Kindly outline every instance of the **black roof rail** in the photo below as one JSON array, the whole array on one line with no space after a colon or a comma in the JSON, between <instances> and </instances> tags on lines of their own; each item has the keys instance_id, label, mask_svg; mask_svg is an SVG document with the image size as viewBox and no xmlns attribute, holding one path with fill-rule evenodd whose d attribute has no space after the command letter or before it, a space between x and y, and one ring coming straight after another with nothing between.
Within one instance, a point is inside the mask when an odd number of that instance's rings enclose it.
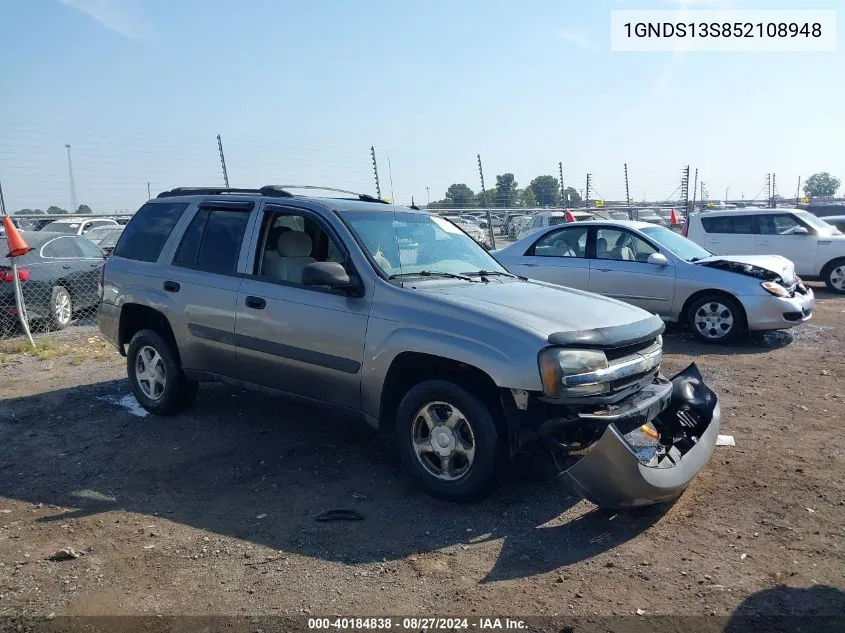
<instances>
[{"instance_id":1,"label":"black roof rail","mask_svg":"<svg viewBox=\"0 0 845 633\"><path fill-rule=\"evenodd\" d=\"M390 204L388 201L368 194L335 188L309 185L279 185L278 188L282 190L293 189L318 190L347 194L356 196L359 200L386 204Z\"/></svg>"},{"instance_id":2,"label":"black roof rail","mask_svg":"<svg viewBox=\"0 0 845 633\"><path fill-rule=\"evenodd\" d=\"M294 195L280 187L274 186L265 186L258 189L252 188L203 187L178 187L171 190L162 192L157 195L157 198L161 198L179 196L202 195L243 194L256 194L268 196L285 197L292 197Z\"/></svg>"}]
</instances>

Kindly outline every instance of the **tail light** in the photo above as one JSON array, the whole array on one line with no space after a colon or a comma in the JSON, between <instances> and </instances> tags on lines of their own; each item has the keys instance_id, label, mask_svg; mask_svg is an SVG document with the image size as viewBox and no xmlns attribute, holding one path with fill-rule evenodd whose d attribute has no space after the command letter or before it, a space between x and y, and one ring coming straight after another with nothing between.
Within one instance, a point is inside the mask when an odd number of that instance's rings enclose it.
<instances>
[{"instance_id":1,"label":"tail light","mask_svg":"<svg viewBox=\"0 0 845 633\"><path fill-rule=\"evenodd\" d=\"M14 279L12 271L10 268L0 269L0 282L12 283ZM19 268L17 272L18 281L25 282L30 279L30 271L25 268Z\"/></svg>"}]
</instances>

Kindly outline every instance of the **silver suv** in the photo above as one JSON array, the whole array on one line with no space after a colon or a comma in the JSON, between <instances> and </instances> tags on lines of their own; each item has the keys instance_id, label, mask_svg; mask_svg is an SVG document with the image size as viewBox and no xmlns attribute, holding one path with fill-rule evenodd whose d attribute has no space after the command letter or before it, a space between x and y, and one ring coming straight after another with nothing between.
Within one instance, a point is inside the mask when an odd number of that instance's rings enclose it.
<instances>
[{"instance_id":1,"label":"silver suv","mask_svg":"<svg viewBox=\"0 0 845 633\"><path fill-rule=\"evenodd\" d=\"M200 381L217 381L272 390L354 412L376 428L393 433L406 471L429 494L451 500L468 500L489 493L515 457L545 447L552 451L561 476L585 497L602 506L632 506L665 501L679 495L711 455L719 427L718 401L694 365L669 381L660 374L663 322L656 316L616 300L511 275L455 224L435 214L391 205L370 196L332 197L299 196L277 186L251 190L182 188L162 193L134 214L104 267L98 323L103 333L126 356L130 387L141 405L154 414L175 414L195 401Z\"/></svg>"}]
</instances>

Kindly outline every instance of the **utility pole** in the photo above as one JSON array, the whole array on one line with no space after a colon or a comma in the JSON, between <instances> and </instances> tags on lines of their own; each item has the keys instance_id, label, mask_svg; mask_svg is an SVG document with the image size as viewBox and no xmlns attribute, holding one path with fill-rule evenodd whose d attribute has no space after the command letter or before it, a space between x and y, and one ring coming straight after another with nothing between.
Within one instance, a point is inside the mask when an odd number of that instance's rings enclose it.
<instances>
[{"instance_id":1,"label":"utility pole","mask_svg":"<svg viewBox=\"0 0 845 633\"><path fill-rule=\"evenodd\" d=\"M771 206L772 187L771 186L772 183L771 178L771 173L767 173L766 176L767 197L768 201L768 205Z\"/></svg>"},{"instance_id":2,"label":"utility pole","mask_svg":"<svg viewBox=\"0 0 845 633\"><path fill-rule=\"evenodd\" d=\"M219 133L217 137L218 146L222 168L224 180L225 187L229 189L229 182L223 148L221 136Z\"/></svg>"},{"instance_id":3,"label":"utility pole","mask_svg":"<svg viewBox=\"0 0 845 633\"><path fill-rule=\"evenodd\" d=\"M690 168L688 164L682 171L681 189L680 198L684 204L684 209L687 215L690 213L689 200L689 184Z\"/></svg>"},{"instance_id":4,"label":"utility pole","mask_svg":"<svg viewBox=\"0 0 845 633\"><path fill-rule=\"evenodd\" d=\"M7 215L2 188L2 182L0 182L0 215Z\"/></svg>"},{"instance_id":5,"label":"utility pole","mask_svg":"<svg viewBox=\"0 0 845 633\"><path fill-rule=\"evenodd\" d=\"M584 200L584 209L588 208L589 204L590 191L591 179L591 174L587 172L586 179L586 190L585 188L586 194Z\"/></svg>"},{"instance_id":6,"label":"utility pole","mask_svg":"<svg viewBox=\"0 0 845 633\"><path fill-rule=\"evenodd\" d=\"M427 197L427 208L430 204L430 188L431 187L427 186L424 188L426 189Z\"/></svg>"},{"instance_id":7,"label":"utility pole","mask_svg":"<svg viewBox=\"0 0 845 633\"><path fill-rule=\"evenodd\" d=\"M151 198L151 194L150 183L151 182L147 181L147 185L148 199L149 201Z\"/></svg>"},{"instance_id":8,"label":"utility pole","mask_svg":"<svg viewBox=\"0 0 845 633\"><path fill-rule=\"evenodd\" d=\"M705 184L702 180L700 184L701 189L700 196L701 203L704 204L705 198Z\"/></svg>"},{"instance_id":9,"label":"utility pole","mask_svg":"<svg viewBox=\"0 0 845 633\"><path fill-rule=\"evenodd\" d=\"M559 162L560 189L561 191L561 203L563 206L565 195L565 189L563 179L562 162Z\"/></svg>"},{"instance_id":10,"label":"utility pole","mask_svg":"<svg viewBox=\"0 0 845 633\"><path fill-rule=\"evenodd\" d=\"M71 208L70 213L76 213L78 209L78 203L73 172L71 156L71 147L70 143L65 145L67 151L69 174L71 201Z\"/></svg>"},{"instance_id":11,"label":"utility pole","mask_svg":"<svg viewBox=\"0 0 845 633\"><path fill-rule=\"evenodd\" d=\"M693 195L690 210L691 215L695 210L695 202L696 194L698 186L697 187L698 181L698 170L696 167L695 174L693 188L692 187Z\"/></svg>"},{"instance_id":12,"label":"utility pole","mask_svg":"<svg viewBox=\"0 0 845 633\"><path fill-rule=\"evenodd\" d=\"M486 190L483 173L482 162L479 154L477 154L477 158L482 192L482 198L484 206L486 210L486 215L489 233L490 237L491 249L496 249L491 212L487 203Z\"/></svg>"},{"instance_id":13,"label":"utility pole","mask_svg":"<svg viewBox=\"0 0 845 633\"><path fill-rule=\"evenodd\" d=\"M801 183L801 177L799 174L798 181L798 185L796 191L796 204L798 203L801 197L800 195Z\"/></svg>"},{"instance_id":14,"label":"utility pole","mask_svg":"<svg viewBox=\"0 0 845 633\"><path fill-rule=\"evenodd\" d=\"M371 146L371 156L373 165L377 197L381 198L380 184L375 151L373 146Z\"/></svg>"},{"instance_id":15,"label":"utility pole","mask_svg":"<svg viewBox=\"0 0 845 633\"><path fill-rule=\"evenodd\" d=\"M776 174L772 172L771 185L771 193L770 204L771 208L777 208L776 193L777 189L776 188Z\"/></svg>"},{"instance_id":16,"label":"utility pole","mask_svg":"<svg viewBox=\"0 0 845 633\"><path fill-rule=\"evenodd\" d=\"M727 205L729 187L730 186L726 186L725 191L724 201Z\"/></svg>"},{"instance_id":17,"label":"utility pole","mask_svg":"<svg viewBox=\"0 0 845 633\"><path fill-rule=\"evenodd\" d=\"M628 211L629 219L633 219L633 216L631 208L631 200L629 190L629 181L628 174L627 163L624 163L625 188L626 192L626 206L628 207Z\"/></svg>"}]
</instances>

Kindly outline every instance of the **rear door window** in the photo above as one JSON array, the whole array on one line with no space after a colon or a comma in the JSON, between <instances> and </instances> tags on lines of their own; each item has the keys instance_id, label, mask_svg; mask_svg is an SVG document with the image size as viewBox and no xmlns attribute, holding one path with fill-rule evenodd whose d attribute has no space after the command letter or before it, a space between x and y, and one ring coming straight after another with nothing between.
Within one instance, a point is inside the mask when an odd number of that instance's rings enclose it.
<instances>
[{"instance_id":1,"label":"rear door window","mask_svg":"<svg viewBox=\"0 0 845 633\"><path fill-rule=\"evenodd\" d=\"M754 217L749 215L738 215L734 216L705 217L701 218L702 225L707 233L728 234L750 234L754 232Z\"/></svg>"},{"instance_id":2,"label":"rear door window","mask_svg":"<svg viewBox=\"0 0 845 633\"><path fill-rule=\"evenodd\" d=\"M78 247L73 238L69 237L62 237L51 241L42 248L42 256L46 258L78 258L82 257L82 252Z\"/></svg>"},{"instance_id":3,"label":"rear door window","mask_svg":"<svg viewBox=\"0 0 845 633\"><path fill-rule=\"evenodd\" d=\"M148 262L155 262L158 258L169 235L181 215L188 206L188 202L149 202L140 208L128 223L115 248L114 255L119 257Z\"/></svg>"},{"instance_id":4,"label":"rear door window","mask_svg":"<svg viewBox=\"0 0 845 633\"><path fill-rule=\"evenodd\" d=\"M235 210L211 208L201 208L194 217L182 238L173 261L174 265L182 266L219 274L235 274L247 223L250 215L249 210Z\"/></svg>"}]
</instances>

